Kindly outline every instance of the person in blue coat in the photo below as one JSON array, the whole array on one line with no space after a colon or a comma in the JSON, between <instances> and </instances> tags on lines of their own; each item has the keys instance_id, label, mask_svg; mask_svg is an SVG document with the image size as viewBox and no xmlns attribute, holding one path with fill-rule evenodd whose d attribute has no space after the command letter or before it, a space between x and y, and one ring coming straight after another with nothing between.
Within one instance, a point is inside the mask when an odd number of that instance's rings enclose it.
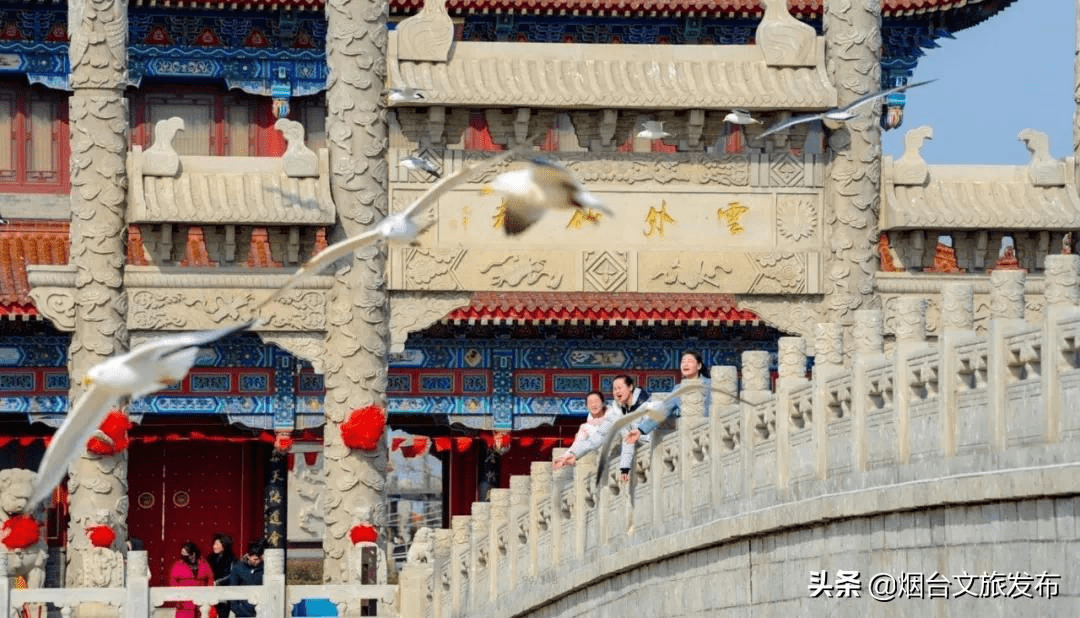
<instances>
[{"instance_id":1,"label":"person in blue coat","mask_svg":"<svg viewBox=\"0 0 1080 618\"><path fill-rule=\"evenodd\" d=\"M228 586L242 586L246 585L261 586L263 582L264 567L263 562L263 556L265 548L265 542L261 539L249 543L246 554L233 564L228 577ZM255 606L246 600L230 600L230 608L233 615L239 617L256 617Z\"/></svg>"}]
</instances>

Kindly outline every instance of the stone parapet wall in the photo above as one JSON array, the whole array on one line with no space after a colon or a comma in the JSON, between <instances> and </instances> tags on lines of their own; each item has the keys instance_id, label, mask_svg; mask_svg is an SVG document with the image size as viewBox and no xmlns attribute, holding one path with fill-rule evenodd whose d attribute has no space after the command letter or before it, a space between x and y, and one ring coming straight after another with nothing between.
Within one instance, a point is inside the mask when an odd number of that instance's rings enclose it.
<instances>
[{"instance_id":1,"label":"stone parapet wall","mask_svg":"<svg viewBox=\"0 0 1080 618\"><path fill-rule=\"evenodd\" d=\"M881 311L859 310L846 341L839 325L819 324L814 339L781 338L778 384L770 385L766 352L744 353L740 388L735 367L712 367L712 408L705 417L701 399L685 401L676 430L656 432L651 445L637 449L629 484L619 483L617 469L605 469L600 487L594 487L595 455L583 457L575 468L553 472L549 462L535 462L530 476L513 477L506 497L497 492L490 503L474 503L473 515L454 517L453 531L436 532L429 552L412 554L404 581L422 583L424 591L402 588L402 598L419 594L426 602L416 615L577 615L601 608L611 614L683 615L723 608L771 607L781 614L827 611L829 600L808 598L809 570L861 570L865 579L876 573L939 572L946 577L994 571L1061 574L1058 598L1035 600L1042 615L1064 609L1061 598L1080 593L1064 559L1078 537L1073 522L1080 454L1080 415L1073 413L1080 395L1080 256L1048 256L1042 324L1024 322L1024 271L997 271L992 275L989 302L993 315L983 336L974 332L974 289L965 283L945 287L942 302L949 315L936 342L927 342L925 299L905 298L898 309L893 350L885 354ZM971 615L965 600L946 607L950 615ZM805 377L806 352L815 353L813 377ZM866 605L852 605L842 611L865 611Z\"/></svg>"}]
</instances>

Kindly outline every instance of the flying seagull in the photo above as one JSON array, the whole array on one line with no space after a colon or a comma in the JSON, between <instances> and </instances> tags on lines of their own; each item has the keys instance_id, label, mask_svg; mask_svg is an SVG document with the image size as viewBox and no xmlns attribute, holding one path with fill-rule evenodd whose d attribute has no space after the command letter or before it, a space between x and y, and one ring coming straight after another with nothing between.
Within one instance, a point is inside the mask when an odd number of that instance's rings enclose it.
<instances>
[{"instance_id":1,"label":"flying seagull","mask_svg":"<svg viewBox=\"0 0 1080 618\"><path fill-rule=\"evenodd\" d=\"M660 139L671 136L671 134L663 130L663 121L657 121L652 120L643 122L640 126L637 135L638 138L653 140Z\"/></svg>"},{"instance_id":2,"label":"flying seagull","mask_svg":"<svg viewBox=\"0 0 1080 618\"><path fill-rule=\"evenodd\" d=\"M760 139L798 124L826 119L843 122L855 117L857 108L870 102L892 94L930 83L937 80L927 80L896 87L866 95L857 99L843 108L836 108L820 113L794 117L773 126L756 137Z\"/></svg>"},{"instance_id":3,"label":"flying seagull","mask_svg":"<svg viewBox=\"0 0 1080 618\"><path fill-rule=\"evenodd\" d=\"M525 144L474 164L464 166L458 171L441 179L404 210L387 216L372 229L329 246L304 264L277 290L255 308L256 312L288 290L292 289L301 281L317 273L330 264L364 246L382 240L401 242L410 242L434 223L433 219L420 224L413 220L415 216L455 186L464 182L474 175L491 168L532 146L533 139Z\"/></svg>"},{"instance_id":4,"label":"flying seagull","mask_svg":"<svg viewBox=\"0 0 1080 618\"><path fill-rule=\"evenodd\" d=\"M614 421L608 430L600 450L599 460L596 475L596 483L598 487L608 464L612 443L617 437L623 428L647 415L651 417L658 422L662 422L667 415L666 404L673 399L694 391L705 390L706 386L700 382L681 383L676 389L669 393L649 400L642 404L639 409L623 416Z\"/></svg>"},{"instance_id":5,"label":"flying seagull","mask_svg":"<svg viewBox=\"0 0 1080 618\"><path fill-rule=\"evenodd\" d=\"M388 90L387 100L391 103L397 103L417 101L424 99L423 91L413 88L392 88Z\"/></svg>"},{"instance_id":6,"label":"flying seagull","mask_svg":"<svg viewBox=\"0 0 1080 618\"><path fill-rule=\"evenodd\" d=\"M746 125L760 123L760 121L752 117L748 111L740 109L734 109L723 118L725 122L738 125Z\"/></svg>"},{"instance_id":7,"label":"flying seagull","mask_svg":"<svg viewBox=\"0 0 1080 618\"><path fill-rule=\"evenodd\" d=\"M30 512L53 491L67 472L69 465L86 450L86 443L96 432L109 411L124 397L136 400L181 381L194 364L200 347L253 326L255 319L247 322L215 330L186 333L168 336L143 344L124 354L112 357L90 368L82 382L88 387L68 412L63 423L53 436L38 469L25 512Z\"/></svg>"},{"instance_id":8,"label":"flying seagull","mask_svg":"<svg viewBox=\"0 0 1080 618\"><path fill-rule=\"evenodd\" d=\"M586 190L566 167L544 158L533 158L528 167L503 173L496 177L486 186L481 189L483 194L498 193L505 197L504 230L509 235L517 235L529 228L550 208L562 208L595 209L613 217L613 212L601 204L600 200Z\"/></svg>"},{"instance_id":9,"label":"flying seagull","mask_svg":"<svg viewBox=\"0 0 1080 618\"><path fill-rule=\"evenodd\" d=\"M426 159L414 156L410 156L402 159L399 163L401 166L414 171L422 171L428 173L434 178L439 178L441 175L438 169L433 163Z\"/></svg>"}]
</instances>

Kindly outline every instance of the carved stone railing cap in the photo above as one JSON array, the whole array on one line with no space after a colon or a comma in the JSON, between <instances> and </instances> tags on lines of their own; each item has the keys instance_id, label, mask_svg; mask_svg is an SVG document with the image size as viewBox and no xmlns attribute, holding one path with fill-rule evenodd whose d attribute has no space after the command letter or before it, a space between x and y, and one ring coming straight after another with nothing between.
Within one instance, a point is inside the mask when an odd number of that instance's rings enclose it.
<instances>
[{"instance_id":1,"label":"carved stone railing cap","mask_svg":"<svg viewBox=\"0 0 1080 618\"><path fill-rule=\"evenodd\" d=\"M881 230L921 229L934 228L989 230L997 229L1016 230L1071 230L1080 226L1080 196L1072 182L1062 186L1039 186L1032 181L1029 166L953 165L928 165L928 180L923 184L901 184L893 174L893 166L886 164L883 168Z\"/></svg>"},{"instance_id":2,"label":"carved stone railing cap","mask_svg":"<svg viewBox=\"0 0 1080 618\"><path fill-rule=\"evenodd\" d=\"M825 72L823 39L819 37L813 43L814 67L769 66L761 47L754 45L622 45L498 42L456 42L448 62L417 62L399 58L397 32L390 32L388 62L390 88L413 88L422 92L424 98L395 105L500 106L676 109L823 110L834 106L838 97Z\"/></svg>"},{"instance_id":3,"label":"carved stone railing cap","mask_svg":"<svg viewBox=\"0 0 1080 618\"><path fill-rule=\"evenodd\" d=\"M180 172L174 176L151 176L143 173L142 153L136 149L129 154L128 164L131 188L128 194L128 222L138 223L248 224L253 225L329 225L334 222L336 210L330 194L328 156L325 149L318 151L319 176L307 177L291 177L287 174L282 157L242 157L180 156Z\"/></svg>"}]
</instances>

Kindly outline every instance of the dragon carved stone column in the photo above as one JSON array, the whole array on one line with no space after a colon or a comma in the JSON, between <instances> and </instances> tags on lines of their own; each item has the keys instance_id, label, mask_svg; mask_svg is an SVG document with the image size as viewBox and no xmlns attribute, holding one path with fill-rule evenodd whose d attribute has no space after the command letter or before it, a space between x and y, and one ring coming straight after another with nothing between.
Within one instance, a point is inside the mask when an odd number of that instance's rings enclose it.
<instances>
[{"instance_id":1,"label":"dragon carved stone column","mask_svg":"<svg viewBox=\"0 0 1080 618\"><path fill-rule=\"evenodd\" d=\"M128 83L127 56L127 0L72 0L68 5L72 97L69 101L71 160L70 260L76 270L75 311L76 321L69 352L70 401L74 403L83 391L81 380L91 366L126 350L129 341L126 328L127 298L122 284L126 254L126 159L128 139L128 111L124 90ZM110 457L85 454L70 467L67 586L105 587L123 585L122 557L118 550L127 537L127 454L123 452ZM87 525L108 524L118 534L112 548L93 548L85 533Z\"/></svg>"},{"instance_id":2,"label":"dragon carved stone column","mask_svg":"<svg viewBox=\"0 0 1080 618\"><path fill-rule=\"evenodd\" d=\"M373 451L351 450L343 444L339 428L352 410L375 403L385 410L389 337L389 304L385 277L386 247L380 243L357 252L349 268L339 271L329 296L325 345L325 408L324 450L327 493L324 500L324 581L328 583L359 583L359 574L349 571L350 527L361 522L381 526L385 517L384 491L387 459L386 447L382 443ZM388 206L388 122L382 94L386 71L388 3L384 0L328 0L326 7L327 28L326 49L329 72L327 96L327 128L333 198L337 206L343 231L350 236L361 232L385 217Z\"/></svg>"},{"instance_id":3,"label":"dragon carved stone column","mask_svg":"<svg viewBox=\"0 0 1080 618\"><path fill-rule=\"evenodd\" d=\"M837 127L829 126L825 202L830 251L826 258L825 321L849 325L854 321L854 310L879 308L881 302L875 295L875 274L878 269L877 247L879 232L881 145L879 122L881 106L876 103L862 108L856 117ZM824 29L827 72L838 93L838 105L843 106L866 94L879 90L881 86L880 67L882 42L880 2L828 1L824 3Z\"/></svg>"}]
</instances>

